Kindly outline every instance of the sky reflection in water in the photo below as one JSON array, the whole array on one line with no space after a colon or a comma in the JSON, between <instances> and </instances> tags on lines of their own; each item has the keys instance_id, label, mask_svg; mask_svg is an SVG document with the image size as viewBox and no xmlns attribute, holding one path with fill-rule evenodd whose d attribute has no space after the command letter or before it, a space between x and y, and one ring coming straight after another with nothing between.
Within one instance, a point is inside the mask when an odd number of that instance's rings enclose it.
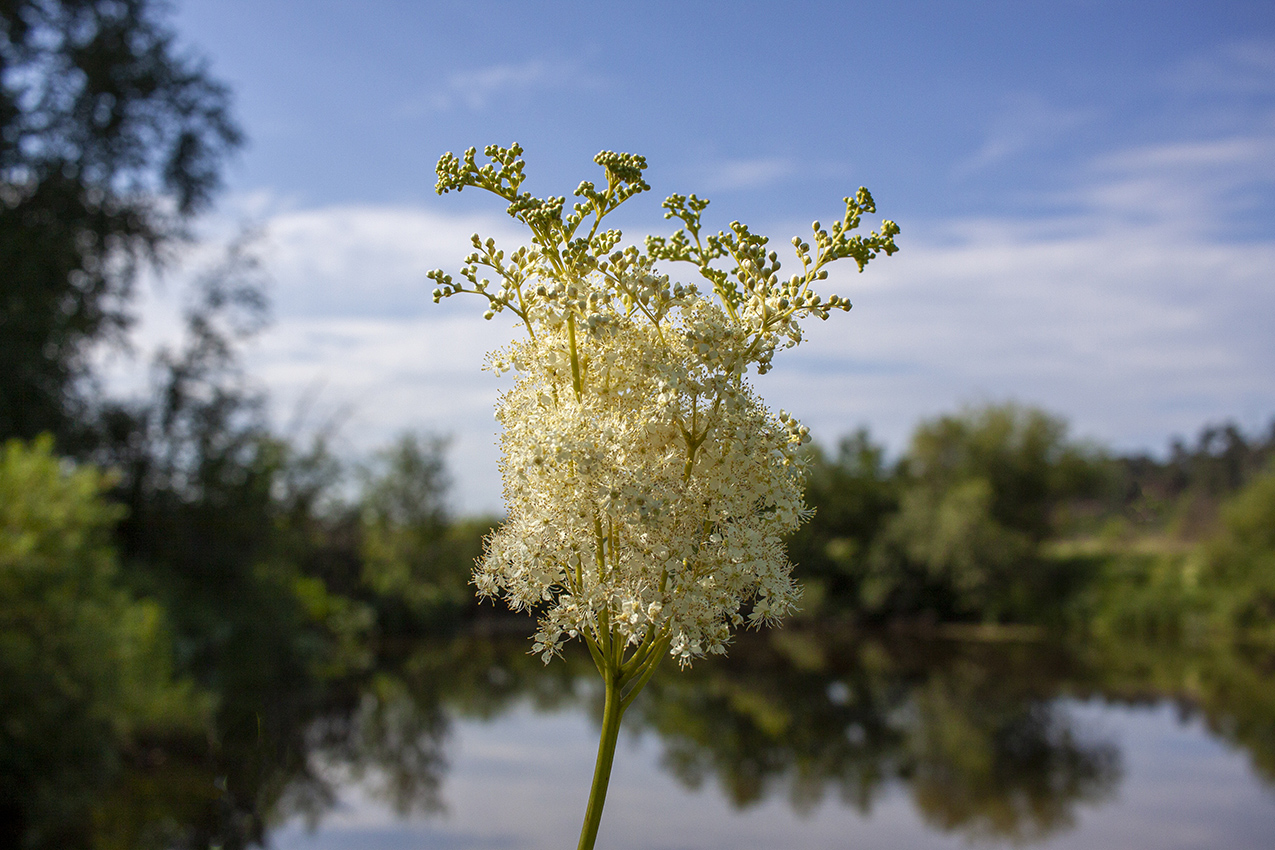
<instances>
[{"instance_id":1,"label":"sky reflection in water","mask_svg":"<svg viewBox=\"0 0 1275 850\"><path fill-rule=\"evenodd\" d=\"M598 844L610 848L912 848L1029 845L1052 848L1266 848L1275 830L1275 794L1262 768L1273 731L1249 685L1264 678L1232 673L1213 689L1232 701L1220 703L1205 690L1172 698L1149 683L1198 678L1197 659L1151 671L1117 660L1100 669L1070 653L1034 645L997 646L944 644L897 647L818 640L790 631L745 640L722 662L682 672L667 668L626 719ZM400 848L555 848L575 842L596 746L590 672L581 664L566 665L575 676L538 676L513 643L480 661L448 703L445 730L435 728L437 795L387 803L385 773L377 766L355 777L335 759L326 764L337 798L311 829L295 816L274 831L270 845L281 850L388 850ZM417 703L421 680L408 673L399 697Z\"/></svg>"},{"instance_id":2,"label":"sky reflection in water","mask_svg":"<svg viewBox=\"0 0 1275 850\"><path fill-rule=\"evenodd\" d=\"M280 850L438 850L570 847L578 830L579 789L587 790L597 729L579 710L540 715L523 705L493 722L461 720L447 749L454 755L443 789L446 812L432 817L403 819L356 784L342 789L342 802L313 833L296 821L277 831L272 845ZM1075 808L1075 825L1030 845L1051 848L1267 848L1275 827L1275 798L1254 777L1243 756L1209 736L1200 720L1182 722L1172 706L1132 707L1093 702L1066 704L1066 712L1089 729L1101 729L1119 747L1124 774L1110 796ZM972 846L961 833L945 833L924 821L904 784L893 785L866 814L828 798L803 817L780 796L742 810L733 807L716 786L689 791L660 767L661 745L656 736L645 733L620 749L598 844L616 850L672 848L951 848ZM1013 846L1007 839L988 838L973 846Z\"/></svg>"}]
</instances>

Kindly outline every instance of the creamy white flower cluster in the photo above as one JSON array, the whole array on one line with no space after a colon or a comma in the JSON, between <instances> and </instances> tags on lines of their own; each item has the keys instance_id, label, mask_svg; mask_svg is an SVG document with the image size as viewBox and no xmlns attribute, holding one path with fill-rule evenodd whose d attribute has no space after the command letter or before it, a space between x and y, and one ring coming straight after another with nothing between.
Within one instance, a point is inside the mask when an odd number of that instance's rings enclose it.
<instances>
[{"instance_id":1,"label":"creamy white flower cluster","mask_svg":"<svg viewBox=\"0 0 1275 850\"><path fill-rule=\"evenodd\" d=\"M467 286L436 270L435 301L464 291L487 297L487 317L509 310L523 322L528 336L489 357L488 369L517 372L516 384L498 402L507 521L489 540L473 579L479 593L540 614L534 647L548 661L568 639L583 636L601 669L648 670L651 653L666 649L683 664L705 653L723 653L735 625L774 622L792 610L798 597L782 539L803 521L801 445L809 440L808 430L788 414L771 415L745 379L750 367L765 372L776 349L800 342L799 316L850 307L836 295L824 301L810 289L829 261L851 255L862 265L878 251L893 253L893 222L867 240L847 235L872 200L863 190L831 237L815 224L816 251L794 239L804 273L780 283L776 256L742 226L700 242L699 215L708 202L674 196L664 205L687 226L670 240L647 240L647 253L633 247L613 252L621 234L598 225L620 202L645 189L642 158L605 152L595 160L607 170L606 190L582 183L571 213L562 198L537 199L518 191L522 180L521 148L486 150L491 164L478 166L472 148L462 160L447 154L439 163L439 192L480 186L509 200L509 213L532 229L532 244L508 255L474 235L474 251L461 271ZM671 281L653 268L657 260L689 260L713 286L709 293ZM733 280L710 264L722 256L734 260ZM479 277L480 267L495 271L497 283Z\"/></svg>"},{"instance_id":2,"label":"creamy white flower cluster","mask_svg":"<svg viewBox=\"0 0 1275 850\"><path fill-rule=\"evenodd\" d=\"M802 481L796 450L809 435L793 418L781 421L770 414L744 381L742 349L746 344L723 311L690 287L661 306L669 308L659 325L629 311L609 286L575 286L577 299L565 312L579 320L575 333L557 309L539 310L535 336L513 345L503 358L518 371L517 383L500 401L502 471L509 520L491 539L474 579L480 594L505 597L513 607L542 610L535 648L549 658L566 638L609 630L626 645L637 645L653 634L668 634L670 652L684 661L707 652L723 652L743 602L753 602L749 616L754 623L773 621L791 610L797 595L782 540L803 518ZM575 393L576 373L584 392Z\"/></svg>"}]
</instances>

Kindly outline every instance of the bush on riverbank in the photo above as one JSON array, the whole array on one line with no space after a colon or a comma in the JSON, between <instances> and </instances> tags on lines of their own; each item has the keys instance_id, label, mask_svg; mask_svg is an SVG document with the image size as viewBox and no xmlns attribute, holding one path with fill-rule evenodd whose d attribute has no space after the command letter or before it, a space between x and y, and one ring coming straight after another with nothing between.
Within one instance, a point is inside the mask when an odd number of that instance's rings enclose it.
<instances>
[{"instance_id":1,"label":"bush on riverbank","mask_svg":"<svg viewBox=\"0 0 1275 850\"><path fill-rule=\"evenodd\" d=\"M1240 491L1221 501L1208 526L1214 531L1196 541L1169 534L1115 537L1098 543L1086 559L1093 565L1092 578L1078 595L1070 601L1072 622L1095 634L1165 638L1196 643L1220 640L1237 640L1275 645L1275 464L1251 479Z\"/></svg>"},{"instance_id":2,"label":"bush on riverbank","mask_svg":"<svg viewBox=\"0 0 1275 850\"><path fill-rule=\"evenodd\" d=\"M1039 411L1010 404L975 408L920 424L907 453L891 466L865 431L843 442L835 457L816 448L811 452L808 500L817 513L794 537L789 552L807 589L806 616L849 618L864 625L945 623L1024 624L1085 632L1196 640L1206 636L1251 639L1270 635L1275 605L1275 484L1275 433L1251 440L1232 425L1204 428L1194 448L1175 441L1167 458L1111 455L1068 439L1063 421Z\"/></svg>"},{"instance_id":3,"label":"bush on riverbank","mask_svg":"<svg viewBox=\"0 0 1275 850\"><path fill-rule=\"evenodd\" d=\"M188 679L174 676L171 638L163 609L155 601L135 598L121 584L111 534L122 511L104 497L111 480L93 467L75 466L53 455L51 439L42 438L29 445L13 440L0 448L0 684L0 845L13 846L74 842L81 821L76 817L120 771L123 759L148 736L178 730L199 733L206 720L208 703Z\"/></svg>"}]
</instances>

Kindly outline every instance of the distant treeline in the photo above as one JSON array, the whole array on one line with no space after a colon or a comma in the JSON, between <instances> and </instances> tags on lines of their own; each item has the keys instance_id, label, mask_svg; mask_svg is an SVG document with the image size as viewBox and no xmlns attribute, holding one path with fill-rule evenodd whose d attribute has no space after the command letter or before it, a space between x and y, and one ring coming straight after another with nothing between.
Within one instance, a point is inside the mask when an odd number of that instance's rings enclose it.
<instances>
[{"instance_id":1,"label":"distant treeline","mask_svg":"<svg viewBox=\"0 0 1275 850\"><path fill-rule=\"evenodd\" d=\"M1249 437L1233 424L1204 427L1193 446L1175 440L1165 460L1144 454L1122 456L1067 438L1065 421L1039 410L1008 404L974 408L919 424L905 454L893 465L864 430L842 441L835 453L813 451L807 500L817 512L790 542L790 552L807 589L809 614L851 618L864 625L964 623L1029 625L1074 632L1098 629L1157 634L1269 637L1275 593L1275 422L1263 436Z\"/></svg>"}]
</instances>

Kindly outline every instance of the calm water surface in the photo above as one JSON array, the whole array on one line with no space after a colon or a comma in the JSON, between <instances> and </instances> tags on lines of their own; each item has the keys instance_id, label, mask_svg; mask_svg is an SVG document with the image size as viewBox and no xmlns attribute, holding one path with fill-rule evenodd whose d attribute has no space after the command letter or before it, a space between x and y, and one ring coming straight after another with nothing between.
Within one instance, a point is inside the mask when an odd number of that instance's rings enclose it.
<instances>
[{"instance_id":1,"label":"calm water surface","mask_svg":"<svg viewBox=\"0 0 1275 850\"><path fill-rule=\"evenodd\" d=\"M810 627L742 635L727 658L662 669L626 716L598 845L608 850L998 847L1269 849L1275 846L1275 654L1231 648L1188 649L1114 642L1064 646L1032 641L966 641L858 635ZM213 754L173 747L136 766L100 806L101 846L236 850L261 845L287 850L396 850L400 848L545 850L575 847L598 743L599 688L588 656L571 655L546 667L528 653L526 639L464 636L409 645L377 670L338 682L226 688Z\"/></svg>"},{"instance_id":2,"label":"calm water surface","mask_svg":"<svg viewBox=\"0 0 1275 850\"><path fill-rule=\"evenodd\" d=\"M1275 848L1275 693L1265 661L1233 652L1186 653L1157 647L1068 649L1035 644L876 641L793 630L743 639L725 661L663 671L626 718L598 844L599 848L934 848L1027 845L1048 848ZM348 746L311 751L312 781L327 790L322 803L289 815L286 797L273 813L269 844L282 850L388 850L400 848L573 848L592 772L599 710L593 672L581 658L542 668L514 641L425 649L362 701L350 724L380 756L365 759ZM409 753L405 761L390 753L396 745Z\"/></svg>"},{"instance_id":3,"label":"calm water surface","mask_svg":"<svg viewBox=\"0 0 1275 850\"><path fill-rule=\"evenodd\" d=\"M1130 707L1094 701L1057 704L1081 731L1111 744L1119 753L1120 778L1105 794L1071 805L1065 817L1022 825L1028 834L1015 841L976 816L962 823L936 816L916 800L906 781L889 784L867 808L828 793L821 801L794 807L782 792L741 808L713 781L690 790L663 765L667 753L656 735L633 734L619 752L598 846L618 850L699 848L949 848L1027 843L1046 848L1247 848L1269 850L1275 842L1275 793L1255 775L1245 755L1212 737L1199 720L1183 720L1171 705ZM543 713L522 704L496 720L457 722L447 746L451 766L441 789L441 812L406 817L386 803L375 780L341 783L338 802L316 828L295 820L277 831L272 844L280 850L406 850L410 848L561 848L574 846L592 769L597 727L583 712L566 710Z\"/></svg>"}]
</instances>

